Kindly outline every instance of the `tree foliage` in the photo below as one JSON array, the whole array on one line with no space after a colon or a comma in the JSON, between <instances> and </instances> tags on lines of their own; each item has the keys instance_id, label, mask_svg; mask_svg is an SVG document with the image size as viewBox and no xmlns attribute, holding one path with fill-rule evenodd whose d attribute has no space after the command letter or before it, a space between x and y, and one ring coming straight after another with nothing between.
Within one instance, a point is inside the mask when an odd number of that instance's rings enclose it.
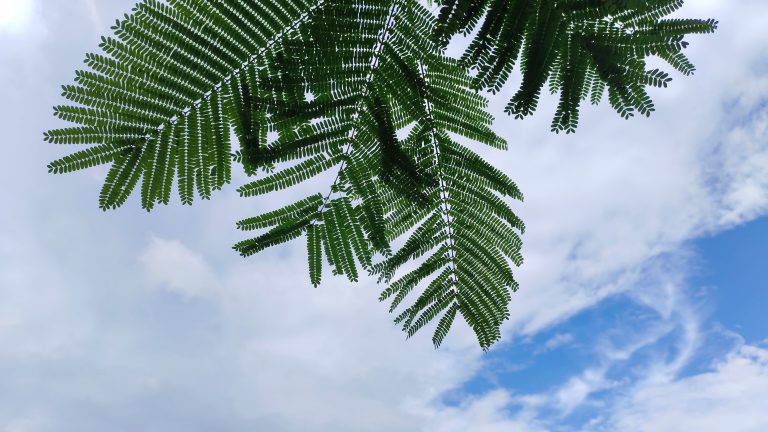
<instances>
[{"instance_id":1,"label":"tree foliage","mask_svg":"<svg viewBox=\"0 0 768 432\"><path fill-rule=\"evenodd\" d=\"M458 315L474 330L481 348L488 349L499 337L516 284L511 267L522 264L520 235L525 227L510 205L524 197L513 181L470 149L471 142L505 150L507 143L493 132L484 91L500 92L517 63L523 80L505 110L518 118L533 113L544 86L561 97L551 126L554 131L574 132L581 101L599 102L607 91L609 102L623 118L654 111L646 87L665 87L672 78L660 69L646 70L648 56L659 57L685 75L694 71L683 51L686 34L713 32L715 21L665 18L683 5L681 0L442 0L436 14L415 0L144 0L113 27L114 35L101 39L101 53L86 55L87 70L77 71L74 84L63 86L63 96L73 104L55 107L55 115L76 125L50 131L44 137L53 144L83 144L87 147L49 164L50 172L63 173L111 163L98 201L102 210L118 208L137 188L143 209L170 202L175 187L182 204L209 198L231 180L233 162L255 179L237 189L243 197L254 197L290 187L332 170L337 174L331 184L319 185L316 193L284 207L240 221L237 228L254 234L233 247L244 257L300 237L306 237L310 282L319 285L326 262L333 273L357 281L362 273L377 276L386 286L379 299L391 299L391 309L409 337L435 319L434 346L440 346ZM472 35L471 43L461 58L447 57L445 49L456 34Z\"/></svg>"}]
</instances>

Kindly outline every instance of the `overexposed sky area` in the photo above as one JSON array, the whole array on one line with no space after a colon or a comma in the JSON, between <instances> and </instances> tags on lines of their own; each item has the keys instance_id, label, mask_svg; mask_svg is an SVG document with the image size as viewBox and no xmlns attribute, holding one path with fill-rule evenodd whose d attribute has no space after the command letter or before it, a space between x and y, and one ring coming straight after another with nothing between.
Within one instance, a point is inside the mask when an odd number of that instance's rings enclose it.
<instances>
[{"instance_id":1,"label":"overexposed sky area","mask_svg":"<svg viewBox=\"0 0 768 432\"><path fill-rule=\"evenodd\" d=\"M584 432L765 432L768 428L768 329L763 313L768 297L760 263L765 261L768 203L768 3L763 0L688 0L678 16L719 19L721 28L714 35L689 37L688 54L699 70L691 78L676 75L668 89L652 91L657 111L649 118L622 120L606 105L584 107L578 133L566 136L548 132L557 99L543 96L538 114L520 122L503 114L512 86L490 100L497 131L510 142L507 153L477 148L518 183L527 199L515 207L526 222L525 263L517 272L520 284L502 342L482 354L466 326L457 325L440 351L432 349L428 331L407 341L377 297L380 287L367 278L355 285L330 277L316 290L308 282L304 244L299 241L243 260L230 249L242 237L233 223L317 189L311 182L267 199L241 199L234 190L245 180L243 174L210 201L184 208L177 203L145 213L134 197L122 209L104 213L96 205L104 167L56 177L46 172L45 164L73 150L43 143L42 132L61 125L52 115L52 106L61 103L60 84L70 83L86 52L93 52L110 24L133 6L134 0L0 0L0 121L4 162L0 181L0 432L180 431L435 432Z\"/></svg>"},{"instance_id":2,"label":"overexposed sky area","mask_svg":"<svg viewBox=\"0 0 768 432\"><path fill-rule=\"evenodd\" d=\"M6 31L21 32L25 31L27 27L31 25L33 2L32 0L0 0L0 31Z\"/></svg>"}]
</instances>

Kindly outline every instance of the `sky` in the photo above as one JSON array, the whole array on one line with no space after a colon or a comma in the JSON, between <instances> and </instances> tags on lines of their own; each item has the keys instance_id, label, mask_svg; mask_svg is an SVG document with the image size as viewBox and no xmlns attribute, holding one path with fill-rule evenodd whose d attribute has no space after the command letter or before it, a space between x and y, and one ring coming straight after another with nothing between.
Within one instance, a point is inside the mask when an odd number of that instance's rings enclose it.
<instances>
[{"instance_id":1,"label":"sky","mask_svg":"<svg viewBox=\"0 0 768 432\"><path fill-rule=\"evenodd\" d=\"M763 0L688 0L679 16L718 18L721 27L715 35L691 37L687 53L699 69L693 77L676 76L669 88L652 92L658 110L649 118L623 120L606 105L584 107L578 133L565 136L548 132L557 100L543 96L538 114L521 122L502 114L512 85L491 100L495 130L509 141L509 152L478 149L515 180L527 197L514 208L526 222L525 263L516 273L522 289L514 296L503 339L486 354L478 348L469 329L459 323L439 350L432 349L428 330L407 341L377 297L380 287L367 278L356 284L329 278L316 290L307 281L304 246L300 241L243 260L229 248L242 237L233 224L315 188L306 183L286 195L263 200L238 198L235 188L245 180L242 175L210 201L184 208L177 203L145 213L134 198L118 211L101 212L96 204L104 167L57 177L46 172L46 164L71 150L42 142L43 131L60 126L50 107L61 102L60 84L70 83L86 52L92 52L111 23L134 5L133 0L0 0L0 121L4 164L0 181L0 432L183 431L355 431L494 432L629 431L761 432L768 430L768 265L768 73L768 3Z\"/></svg>"}]
</instances>

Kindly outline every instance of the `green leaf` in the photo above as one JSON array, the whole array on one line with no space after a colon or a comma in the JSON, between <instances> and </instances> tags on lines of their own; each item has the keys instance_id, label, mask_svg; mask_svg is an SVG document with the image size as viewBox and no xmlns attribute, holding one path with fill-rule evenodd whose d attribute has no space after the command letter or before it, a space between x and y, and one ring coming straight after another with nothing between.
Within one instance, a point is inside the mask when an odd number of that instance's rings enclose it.
<instances>
[{"instance_id":1,"label":"green leaf","mask_svg":"<svg viewBox=\"0 0 768 432\"><path fill-rule=\"evenodd\" d=\"M307 229L307 244L310 280L316 288L321 282L322 268L322 245L323 233L318 231L324 230L322 225L309 225Z\"/></svg>"},{"instance_id":2,"label":"green leaf","mask_svg":"<svg viewBox=\"0 0 768 432\"><path fill-rule=\"evenodd\" d=\"M232 162L242 165L250 180L237 190L246 198L291 189L313 189L306 198L240 221L237 228L254 234L233 247L245 257L306 234L309 281L320 285L324 255L334 274L358 281L361 268L385 284L379 300L391 300L390 310L409 337L437 320L432 340L436 348L445 340L458 314L470 326L483 350L499 340L513 294L518 288L512 268L523 263L521 235L526 227L513 208L524 196L512 179L468 147L470 141L495 149L507 150L507 143L494 130L484 91L500 92L517 66L523 79L506 107L507 113L522 118L536 111L543 87L559 97L550 129L571 134L578 128L581 105L586 99L595 105L605 99L622 117L647 116L656 110L646 88L669 86L670 73L647 67L647 57L656 56L685 75L695 71L685 53L688 35L713 32L716 21L668 17L682 6L683 0L440 0L437 17L418 0L143 0L112 28L115 34L101 38L100 53L85 55L85 70L76 71L74 82L62 87L62 96L71 102L55 107L53 114L68 125L44 133L45 141L56 144L88 146L47 165L50 173L64 173L111 163L98 202L104 210L122 206L140 183L140 203L145 210L170 202L174 181L182 204L192 204L196 196L206 200L232 180ZM460 60L446 56L444 47L459 33L473 36Z\"/></svg>"}]
</instances>

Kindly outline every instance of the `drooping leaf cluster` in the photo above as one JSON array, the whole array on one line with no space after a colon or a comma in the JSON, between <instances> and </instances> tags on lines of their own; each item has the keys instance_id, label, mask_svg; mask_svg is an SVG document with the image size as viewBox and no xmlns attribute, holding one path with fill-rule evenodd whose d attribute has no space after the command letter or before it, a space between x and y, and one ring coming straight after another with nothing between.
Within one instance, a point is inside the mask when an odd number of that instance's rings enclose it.
<instances>
[{"instance_id":1,"label":"drooping leaf cluster","mask_svg":"<svg viewBox=\"0 0 768 432\"><path fill-rule=\"evenodd\" d=\"M462 56L462 63L478 71L472 83L474 88L498 92L507 81L518 59L523 78L519 88L506 106L506 112L518 118L528 116L536 110L542 89L547 83L551 93L561 95L552 124L552 131L575 132L579 118L579 104L586 99L597 105L607 90L609 103L623 117L628 118L637 113L647 116L655 109L645 87L666 87L671 79L669 74L659 69L646 70L646 59L650 56L661 58L678 71L686 75L693 73L695 68L682 51L689 43L683 40L687 34L712 33L718 24L713 20L665 18L683 6L684 0L442 0L436 37L445 46L455 34L474 34L473 40Z\"/></svg>"},{"instance_id":2,"label":"drooping leaf cluster","mask_svg":"<svg viewBox=\"0 0 768 432\"><path fill-rule=\"evenodd\" d=\"M458 315L470 325L484 350L499 339L513 291L518 287L511 268L522 263L520 235L525 227L509 205L523 196L511 179L469 149L472 142L504 150L507 143L492 131L486 100L476 89L500 89L519 56L524 80L508 111L522 116L535 109L540 89L549 78L551 89L562 92L554 129L571 131L576 125L580 100L608 89L610 102L624 115L653 109L643 90L648 85L667 85L667 74L644 70L645 56L657 54L685 73L693 70L680 52L683 35L714 27L712 22L661 20L682 2L445 0L437 17L416 0L144 0L112 28L115 36L102 38L102 53L86 55L87 70L76 72L75 84L64 86L63 96L74 103L54 108L57 116L77 125L45 133L46 141L58 144L87 144L86 148L49 164L50 172L62 173L111 163L99 200L102 209L119 208L138 187L143 208L170 202L174 186L182 203L191 205L196 195L206 200L230 181L233 161L255 179L237 189L243 197L255 197L291 187L325 173L334 181L316 186L318 191L287 206L240 221L237 228L254 234L234 246L244 257L300 237L306 240L310 281L319 286L325 267L356 282L362 273L377 276L386 286L380 300L390 299L396 321L410 337L430 322L436 322L432 343L439 347ZM480 30L462 60L444 54L447 38L479 26Z\"/></svg>"}]
</instances>

